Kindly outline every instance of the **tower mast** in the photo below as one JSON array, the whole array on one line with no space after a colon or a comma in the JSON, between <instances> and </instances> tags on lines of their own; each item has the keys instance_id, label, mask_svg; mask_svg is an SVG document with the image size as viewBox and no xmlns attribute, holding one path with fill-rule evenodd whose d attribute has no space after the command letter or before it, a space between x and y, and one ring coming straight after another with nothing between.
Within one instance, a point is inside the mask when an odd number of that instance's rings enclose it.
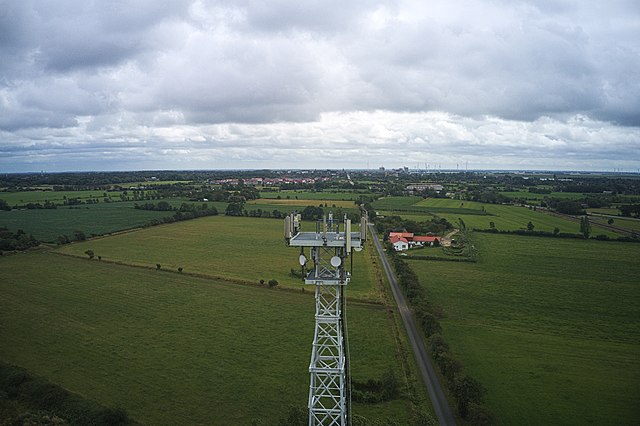
<instances>
[{"instance_id":1,"label":"tower mast","mask_svg":"<svg viewBox=\"0 0 640 426\"><path fill-rule=\"evenodd\" d=\"M338 221L334 221L332 213L317 222L315 232L300 232L301 216L295 213L285 217L284 228L285 239L290 247L301 247L300 264L304 270L309 261L304 254L305 247L309 248L311 265L304 280L305 284L315 286L315 328L310 365L310 384L308 404L309 425L335 426L345 426L349 424L350 384L345 292L346 286L350 280L351 274L346 268L346 261L352 250L361 251L366 238L367 215L362 218L359 232L351 232L351 222L345 215L342 232Z\"/></svg>"}]
</instances>

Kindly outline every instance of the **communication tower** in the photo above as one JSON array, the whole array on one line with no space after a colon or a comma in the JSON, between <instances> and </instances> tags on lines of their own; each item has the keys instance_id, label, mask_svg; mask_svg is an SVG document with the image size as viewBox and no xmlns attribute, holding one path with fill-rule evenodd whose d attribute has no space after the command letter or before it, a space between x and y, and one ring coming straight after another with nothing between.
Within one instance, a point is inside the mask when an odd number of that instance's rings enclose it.
<instances>
[{"instance_id":1,"label":"communication tower","mask_svg":"<svg viewBox=\"0 0 640 426\"><path fill-rule=\"evenodd\" d=\"M317 222L315 232L300 232L301 218L299 214L293 213L284 219L284 236L289 246L300 247L299 263L302 267L305 285L315 285L315 328L310 365L310 386L308 403L309 425L342 426L349 424L350 387L348 341L346 314L345 288L350 280L351 272L347 271L346 264L352 250L361 251L366 240L367 219L366 214L361 219L360 232L352 232L350 219L345 217L341 223L334 220L332 213ZM309 260L305 254L305 250L309 248Z\"/></svg>"}]
</instances>

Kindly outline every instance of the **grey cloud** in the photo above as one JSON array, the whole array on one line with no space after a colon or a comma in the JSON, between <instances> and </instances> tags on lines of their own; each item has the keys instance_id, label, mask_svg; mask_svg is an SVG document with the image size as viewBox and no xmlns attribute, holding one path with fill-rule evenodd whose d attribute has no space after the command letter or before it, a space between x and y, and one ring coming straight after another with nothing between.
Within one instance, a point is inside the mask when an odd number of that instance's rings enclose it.
<instances>
[{"instance_id":1,"label":"grey cloud","mask_svg":"<svg viewBox=\"0 0 640 426\"><path fill-rule=\"evenodd\" d=\"M242 136L229 135L229 140L254 139L278 149L289 149L290 143L305 144L305 137L319 145L324 140L347 149L349 145L369 147L372 153L388 153L391 146L413 153L412 145L462 155L468 147L496 158L514 155L537 143L559 156L566 151L575 159L593 156L616 157L615 153L638 149L640 117L640 35L638 2L628 1L594 2L530 0L485 2L456 0L359 2L239 1L119 1L91 3L69 0L56 3L0 0L0 129L5 131L2 145L11 140L55 140L57 145L91 154L75 142L81 140L105 150L136 150L153 159L154 146L167 151L166 144L186 144L188 150L200 150L214 142L225 123L243 123ZM326 114L344 114L334 130L325 127ZM432 120L437 112L457 118L454 124ZM378 110L399 123L379 124ZM118 144L119 138L144 144L127 148ZM362 113L371 124L350 123ZM415 116L427 117L423 128L414 123ZM624 143L612 142L621 134L626 134ZM70 130L67 135L57 134L57 128ZM583 130L594 123L598 131ZM571 121L584 115L585 122Z\"/></svg>"}]
</instances>

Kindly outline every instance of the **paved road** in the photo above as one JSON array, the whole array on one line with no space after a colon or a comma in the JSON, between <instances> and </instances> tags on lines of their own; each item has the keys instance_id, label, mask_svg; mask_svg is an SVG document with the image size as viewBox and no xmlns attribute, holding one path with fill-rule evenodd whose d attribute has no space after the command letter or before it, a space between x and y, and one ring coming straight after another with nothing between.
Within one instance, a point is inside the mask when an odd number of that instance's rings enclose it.
<instances>
[{"instance_id":1,"label":"paved road","mask_svg":"<svg viewBox=\"0 0 640 426\"><path fill-rule=\"evenodd\" d=\"M382 247L376 236L375 230L372 224L369 224L370 235L373 240L379 254L383 267L391 285L393 295L395 299L406 330L418 365L425 385L427 389L438 420L441 425L451 426L455 425L455 419L433 367L430 356L426 349L420 332L412 316L403 294L398 285L397 280L389 264Z\"/></svg>"}]
</instances>

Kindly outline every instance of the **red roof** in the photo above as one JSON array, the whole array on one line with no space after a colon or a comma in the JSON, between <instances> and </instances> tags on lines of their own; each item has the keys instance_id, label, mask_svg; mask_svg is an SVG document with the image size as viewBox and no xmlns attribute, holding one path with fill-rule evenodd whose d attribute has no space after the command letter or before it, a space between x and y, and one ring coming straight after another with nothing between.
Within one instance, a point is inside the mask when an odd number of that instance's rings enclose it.
<instances>
[{"instance_id":1,"label":"red roof","mask_svg":"<svg viewBox=\"0 0 640 426\"><path fill-rule=\"evenodd\" d=\"M408 243L407 239L397 235L394 235L390 237L389 241L393 244L400 241L406 243Z\"/></svg>"},{"instance_id":2,"label":"red roof","mask_svg":"<svg viewBox=\"0 0 640 426\"><path fill-rule=\"evenodd\" d=\"M439 241L439 237L433 236L415 236L413 240L415 241L413 242L432 242Z\"/></svg>"},{"instance_id":3,"label":"red roof","mask_svg":"<svg viewBox=\"0 0 640 426\"><path fill-rule=\"evenodd\" d=\"M390 232L388 237L392 237L396 236L410 239L414 237L414 235L413 233L403 232Z\"/></svg>"}]
</instances>

